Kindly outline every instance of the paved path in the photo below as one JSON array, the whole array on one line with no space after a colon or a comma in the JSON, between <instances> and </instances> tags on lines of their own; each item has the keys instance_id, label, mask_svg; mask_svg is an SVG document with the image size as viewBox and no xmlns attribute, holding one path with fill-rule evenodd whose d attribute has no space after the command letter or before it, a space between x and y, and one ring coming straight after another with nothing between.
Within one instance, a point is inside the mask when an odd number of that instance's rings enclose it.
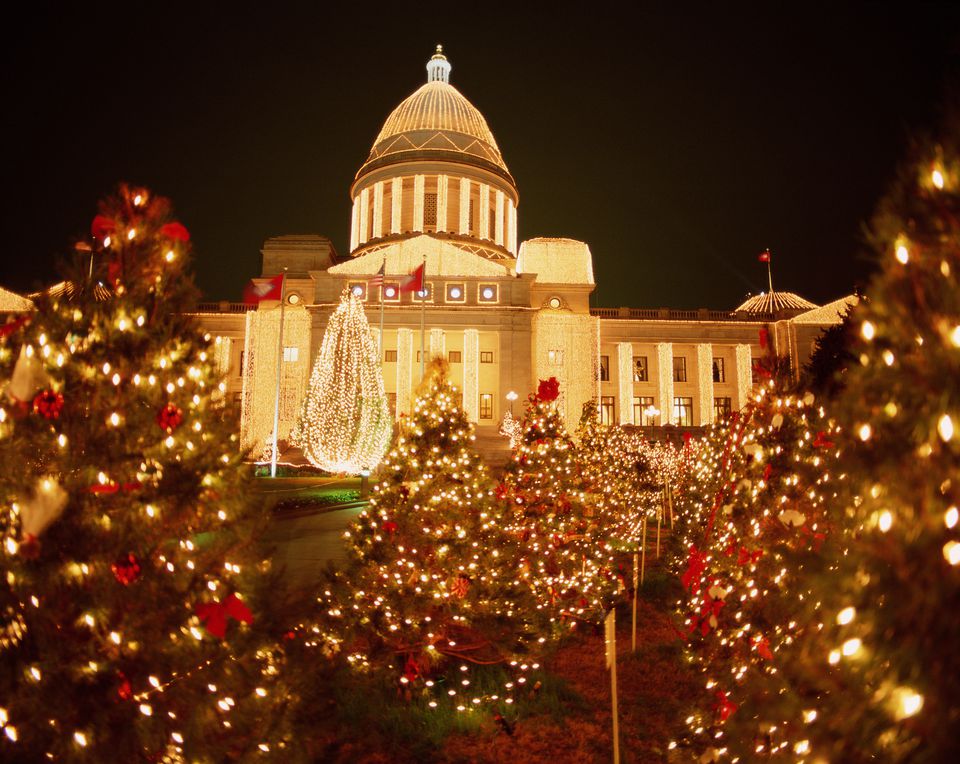
<instances>
[{"instance_id":1,"label":"paved path","mask_svg":"<svg viewBox=\"0 0 960 764\"><path fill-rule=\"evenodd\" d=\"M348 525L362 511L359 507L286 518L279 516L274 519L267 537L276 545L275 564L286 566L286 579L291 586L311 586L319 580L320 573L327 563L340 564L346 561L345 549L342 536Z\"/></svg>"}]
</instances>

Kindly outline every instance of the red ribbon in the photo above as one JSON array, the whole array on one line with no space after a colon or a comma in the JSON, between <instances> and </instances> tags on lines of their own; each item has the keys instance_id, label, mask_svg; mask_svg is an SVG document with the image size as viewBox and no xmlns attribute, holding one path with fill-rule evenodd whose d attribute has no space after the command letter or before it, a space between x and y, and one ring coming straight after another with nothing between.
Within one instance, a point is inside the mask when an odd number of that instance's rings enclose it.
<instances>
[{"instance_id":1,"label":"red ribbon","mask_svg":"<svg viewBox=\"0 0 960 764\"><path fill-rule=\"evenodd\" d=\"M112 494L120 492L131 492L142 488L142 484L137 481L121 483L110 482L105 484L96 484L92 485L87 489L89 493L96 494Z\"/></svg>"},{"instance_id":2,"label":"red ribbon","mask_svg":"<svg viewBox=\"0 0 960 764\"><path fill-rule=\"evenodd\" d=\"M254 619L252 611L243 603L235 593L231 594L221 602L201 603L195 606L195 612L208 632L215 637L223 639L226 634L228 618L251 625Z\"/></svg>"}]
</instances>

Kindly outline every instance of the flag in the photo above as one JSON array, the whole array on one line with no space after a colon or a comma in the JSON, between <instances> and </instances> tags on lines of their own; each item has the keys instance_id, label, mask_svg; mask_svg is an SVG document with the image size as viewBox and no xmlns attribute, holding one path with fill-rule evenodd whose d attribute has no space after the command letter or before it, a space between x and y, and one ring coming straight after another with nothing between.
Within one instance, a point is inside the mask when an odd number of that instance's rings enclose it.
<instances>
[{"instance_id":1,"label":"flag","mask_svg":"<svg viewBox=\"0 0 960 764\"><path fill-rule=\"evenodd\" d=\"M424 273L425 263L421 263L414 271L406 276L401 280L399 288L400 292L419 292L424 290Z\"/></svg>"},{"instance_id":2,"label":"flag","mask_svg":"<svg viewBox=\"0 0 960 764\"><path fill-rule=\"evenodd\" d=\"M264 300L282 300L283 280L284 274L280 274L265 281L251 281L247 286L244 291L243 299L244 303L258 303Z\"/></svg>"},{"instance_id":3,"label":"flag","mask_svg":"<svg viewBox=\"0 0 960 764\"><path fill-rule=\"evenodd\" d=\"M385 271L385 259L377 273L370 278L368 282L368 286L372 287L373 286L382 285L384 281Z\"/></svg>"},{"instance_id":4,"label":"flag","mask_svg":"<svg viewBox=\"0 0 960 764\"><path fill-rule=\"evenodd\" d=\"M758 259L761 262L770 263L771 259L771 255L769 247L759 254Z\"/></svg>"}]
</instances>

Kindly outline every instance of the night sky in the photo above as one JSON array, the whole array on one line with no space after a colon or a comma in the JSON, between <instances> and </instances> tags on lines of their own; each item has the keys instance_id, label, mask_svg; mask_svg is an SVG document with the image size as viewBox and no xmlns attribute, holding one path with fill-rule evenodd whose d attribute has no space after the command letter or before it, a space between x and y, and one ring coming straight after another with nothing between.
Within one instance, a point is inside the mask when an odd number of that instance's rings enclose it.
<instances>
[{"instance_id":1,"label":"night sky","mask_svg":"<svg viewBox=\"0 0 960 764\"><path fill-rule=\"evenodd\" d=\"M5 250L0 285L25 292L58 280L54 262L88 226L98 199L124 179L168 196L193 235L197 280L208 299L239 299L244 282L260 273L260 245L269 235L323 233L346 256L350 214L349 186L389 111L425 81L425 62L440 41L453 66L451 81L485 116L520 190L519 237L568 236L590 243L598 285L592 305L731 308L767 283L756 253L772 248L775 288L795 291L819 304L851 292L870 272L860 231L902 158L910 135L935 128L960 59L960 5L795 4L793 9L734 3L690 4L685 12L612 6L448 3L402 4L406 15L392 15L374 3L313 3L301 12L278 2L108 5L38 3L5 22L3 47Z\"/></svg>"}]
</instances>

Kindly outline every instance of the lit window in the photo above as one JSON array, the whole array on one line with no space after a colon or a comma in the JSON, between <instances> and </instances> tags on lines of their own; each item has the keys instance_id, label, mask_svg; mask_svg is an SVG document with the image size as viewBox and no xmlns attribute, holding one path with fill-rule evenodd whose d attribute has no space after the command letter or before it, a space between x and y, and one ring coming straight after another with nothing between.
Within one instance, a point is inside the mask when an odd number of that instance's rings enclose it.
<instances>
[{"instance_id":1,"label":"lit window","mask_svg":"<svg viewBox=\"0 0 960 764\"><path fill-rule=\"evenodd\" d=\"M648 371L647 356L633 356L633 362L634 366L633 379L634 382L644 382L648 381Z\"/></svg>"},{"instance_id":2,"label":"lit window","mask_svg":"<svg viewBox=\"0 0 960 764\"><path fill-rule=\"evenodd\" d=\"M396 417L396 405L397 397L396 393L387 393L386 395L389 408L392 416Z\"/></svg>"},{"instance_id":3,"label":"lit window","mask_svg":"<svg viewBox=\"0 0 960 764\"><path fill-rule=\"evenodd\" d=\"M465 285L461 283L446 284L446 301L460 303L465 302Z\"/></svg>"},{"instance_id":4,"label":"lit window","mask_svg":"<svg viewBox=\"0 0 960 764\"><path fill-rule=\"evenodd\" d=\"M397 350L391 350L387 349L389 350L385 350L384 361L390 363L397 363Z\"/></svg>"},{"instance_id":5,"label":"lit window","mask_svg":"<svg viewBox=\"0 0 960 764\"><path fill-rule=\"evenodd\" d=\"M600 381L610 381L609 370L609 356L605 355L600 355Z\"/></svg>"},{"instance_id":6,"label":"lit window","mask_svg":"<svg viewBox=\"0 0 960 764\"><path fill-rule=\"evenodd\" d=\"M552 297L548 302L549 307L553 309L559 309L562 304L560 298L556 297Z\"/></svg>"},{"instance_id":7,"label":"lit window","mask_svg":"<svg viewBox=\"0 0 960 764\"><path fill-rule=\"evenodd\" d=\"M654 407L654 400L652 396L635 396L633 399L633 424L649 426L654 423L654 417L653 413Z\"/></svg>"},{"instance_id":8,"label":"lit window","mask_svg":"<svg viewBox=\"0 0 960 764\"><path fill-rule=\"evenodd\" d=\"M716 383L721 383L725 382L725 370L724 359L721 357L714 357L712 361L712 367L713 381Z\"/></svg>"},{"instance_id":9,"label":"lit window","mask_svg":"<svg viewBox=\"0 0 960 764\"><path fill-rule=\"evenodd\" d=\"M448 359L450 363L461 363L461 357L462 359L461 351L457 351L451 350L448 354Z\"/></svg>"},{"instance_id":10,"label":"lit window","mask_svg":"<svg viewBox=\"0 0 960 764\"><path fill-rule=\"evenodd\" d=\"M716 421L721 421L730 415L731 411L731 399L728 397L716 397L714 400L714 417Z\"/></svg>"},{"instance_id":11,"label":"lit window","mask_svg":"<svg viewBox=\"0 0 960 764\"><path fill-rule=\"evenodd\" d=\"M675 423L680 426L693 426L693 409L691 397L674 397L674 409L673 413Z\"/></svg>"},{"instance_id":12,"label":"lit window","mask_svg":"<svg viewBox=\"0 0 960 764\"><path fill-rule=\"evenodd\" d=\"M383 284L382 289L382 299L385 301L392 301L396 302L400 300L399 284L394 282L388 282Z\"/></svg>"},{"instance_id":13,"label":"lit window","mask_svg":"<svg viewBox=\"0 0 960 764\"><path fill-rule=\"evenodd\" d=\"M424 193L424 226L429 228L435 231L437 224L437 193Z\"/></svg>"},{"instance_id":14,"label":"lit window","mask_svg":"<svg viewBox=\"0 0 960 764\"><path fill-rule=\"evenodd\" d=\"M678 382L687 382L686 358L682 356L675 356L673 359L673 381Z\"/></svg>"},{"instance_id":15,"label":"lit window","mask_svg":"<svg viewBox=\"0 0 960 764\"><path fill-rule=\"evenodd\" d=\"M548 364L556 366L563 366L563 350L549 350L547 354Z\"/></svg>"},{"instance_id":16,"label":"lit window","mask_svg":"<svg viewBox=\"0 0 960 764\"><path fill-rule=\"evenodd\" d=\"M299 353L299 347L283 347L283 358L285 362L294 362L298 361Z\"/></svg>"},{"instance_id":17,"label":"lit window","mask_svg":"<svg viewBox=\"0 0 960 764\"><path fill-rule=\"evenodd\" d=\"M498 294L497 285L493 284L480 284L478 287L478 298L479 302L492 303L497 301Z\"/></svg>"},{"instance_id":18,"label":"lit window","mask_svg":"<svg viewBox=\"0 0 960 764\"><path fill-rule=\"evenodd\" d=\"M492 394L486 393L481 393L479 404L480 402L479 419L493 419L493 406L492 401L493 397Z\"/></svg>"},{"instance_id":19,"label":"lit window","mask_svg":"<svg viewBox=\"0 0 960 764\"><path fill-rule=\"evenodd\" d=\"M493 362L493 351L480 351L480 363L485 364L489 363L492 364Z\"/></svg>"},{"instance_id":20,"label":"lit window","mask_svg":"<svg viewBox=\"0 0 960 764\"><path fill-rule=\"evenodd\" d=\"M361 300L366 300L367 289L365 283L358 282L347 284L350 291Z\"/></svg>"},{"instance_id":21,"label":"lit window","mask_svg":"<svg viewBox=\"0 0 960 764\"><path fill-rule=\"evenodd\" d=\"M605 425L613 425L615 418L615 400L614 396L601 396L600 407L601 423Z\"/></svg>"}]
</instances>

